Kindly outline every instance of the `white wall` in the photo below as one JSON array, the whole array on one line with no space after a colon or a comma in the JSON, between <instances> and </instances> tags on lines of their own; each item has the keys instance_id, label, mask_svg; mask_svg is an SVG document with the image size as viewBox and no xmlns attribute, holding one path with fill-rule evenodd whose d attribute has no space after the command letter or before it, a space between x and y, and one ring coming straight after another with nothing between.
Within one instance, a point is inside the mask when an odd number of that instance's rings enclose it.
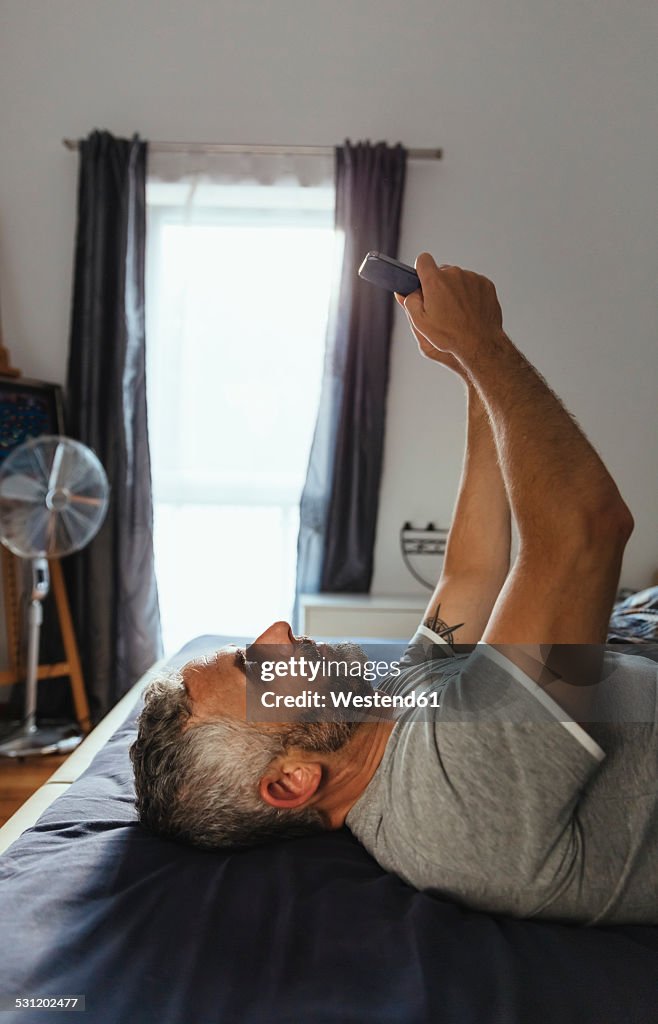
<instances>
[{"instance_id":1,"label":"white wall","mask_svg":"<svg viewBox=\"0 0 658 1024\"><path fill-rule=\"evenodd\" d=\"M651 0L470 0L275 0L2 0L3 59L0 64L2 175L0 186L0 276L5 334L16 364L28 375L62 381L65 376L74 228L77 160L59 144L63 136L82 137L95 127L155 139L335 144L346 137L445 147L445 161L410 165L400 256L410 261L425 247L440 259L478 269L496 280L508 331L574 411L614 473L638 523L625 560L623 583L644 586L658 565L658 404L656 174L658 164L656 18ZM402 565L397 551L397 531L404 518L448 523L462 454L463 411L459 385L418 357L397 313L374 590L413 593L417 588Z\"/></svg>"}]
</instances>

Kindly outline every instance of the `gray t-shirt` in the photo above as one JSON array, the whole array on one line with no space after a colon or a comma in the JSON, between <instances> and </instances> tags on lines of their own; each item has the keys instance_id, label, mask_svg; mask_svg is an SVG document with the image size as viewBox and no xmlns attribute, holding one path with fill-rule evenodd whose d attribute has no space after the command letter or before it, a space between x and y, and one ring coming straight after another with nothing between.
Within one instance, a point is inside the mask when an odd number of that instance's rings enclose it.
<instances>
[{"instance_id":1,"label":"gray t-shirt","mask_svg":"<svg viewBox=\"0 0 658 1024\"><path fill-rule=\"evenodd\" d=\"M439 707L406 708L397 721L375 776L347 816L346 824L379 863L419 889L429 889L481 910L512 915L584 922L658 923L658 728L657 724L658 664L646 658L606 650L599 710L584 731L536 684L495 648L481 644L468 656L454 657L451 647L422 625L403 659L404 673L385 684L391 693L438 693Z\"/></svg>"}]
</instances>

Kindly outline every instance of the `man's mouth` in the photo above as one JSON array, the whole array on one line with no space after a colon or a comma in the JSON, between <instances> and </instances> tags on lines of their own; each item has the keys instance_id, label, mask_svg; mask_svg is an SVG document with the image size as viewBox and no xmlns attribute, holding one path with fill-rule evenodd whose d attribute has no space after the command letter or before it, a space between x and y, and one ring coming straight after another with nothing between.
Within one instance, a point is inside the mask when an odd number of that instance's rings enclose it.
<instances>
[{"instance_id":1,"label":"man's mouth","mask_svg":"<svg viewBox=\"0 0 658 1024\"><path fill-rule=\"evenodd\" d=\"M294 650L302 652L304 655L318 658L322 656L322 650L326 648L327 644L318 644L311 638L307 636L302 636L298 637L293 637L294 645Z\"/></svg>"}]
</instances>

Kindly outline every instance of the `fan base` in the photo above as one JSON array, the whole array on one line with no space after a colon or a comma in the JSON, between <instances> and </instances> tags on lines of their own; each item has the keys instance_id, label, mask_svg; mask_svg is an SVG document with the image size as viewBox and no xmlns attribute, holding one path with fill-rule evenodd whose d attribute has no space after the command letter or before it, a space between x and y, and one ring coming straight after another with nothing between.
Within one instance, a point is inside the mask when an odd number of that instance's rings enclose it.
<instances>
[{"instance_id":1,"label":"fan base","mask_svg":"<svg viewBox=\"0 0 658 1024\"><path fill-rule=\"evenodd\" d=\"M38 755L59 754L68 753L77 747L84 737L80 735L70 735L71 727L65 725L57 727L44 727L31 731L23 730L0 743L0 757L17 758Z\"/></svg>"}]
</instances>

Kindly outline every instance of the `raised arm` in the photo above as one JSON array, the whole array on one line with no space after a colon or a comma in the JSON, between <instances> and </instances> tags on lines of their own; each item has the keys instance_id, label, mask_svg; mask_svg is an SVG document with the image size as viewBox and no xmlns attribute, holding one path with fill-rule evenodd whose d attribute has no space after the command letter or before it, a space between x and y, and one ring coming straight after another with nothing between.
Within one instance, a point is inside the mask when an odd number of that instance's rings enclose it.
<instances>
[{"instance_id":1,"label":"raised arm","mask_svg":"<svg viewBox=\"0 0 658 1024\"><path fill-rule=\"evenodd\" d=\"M473 644L479 641L509 570L511 529L509 504L499 464L489 417L479 395L460 362L448 353L441 352L413 329L421 351L427 358L453 371L464 382L467 398L467 437L461 478L440 579L425 613L423 624L438 633L444 633L446 640L460 644Z\"/></svg>"},{"instance_id":2,"label":"raised arm","mask_svg":"<svg viewBox=\"0 0 658 1024\"><path fill-rule=\"evenodd\" d=\"M438 349L455 355L479 392L491 420L500 463L520 539L519 555L494 607L482 640L497 645L515 645L506 650L507 655L528 670L533 659L546 662L546 650L540 645L603 644L616 590L623 551L632 528L632 518L610 474L574 420L545 382L505 335L495 288L487 279L455 267L439 269L430 255L424 254L416 261L422 289L405 299L406 310L416 330Z\"/></svg>"}]
</instances>

